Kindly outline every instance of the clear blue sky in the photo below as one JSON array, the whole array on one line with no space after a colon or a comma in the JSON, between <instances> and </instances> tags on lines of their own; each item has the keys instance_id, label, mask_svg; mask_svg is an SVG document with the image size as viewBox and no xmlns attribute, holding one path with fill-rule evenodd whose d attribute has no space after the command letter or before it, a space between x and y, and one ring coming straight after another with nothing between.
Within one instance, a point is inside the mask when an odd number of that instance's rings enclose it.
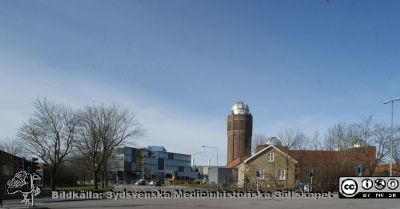
<instances>
[{"instance_id":1,"label":"clear blue sky","mask_svg":"<svg viewBox=\"0 0 400 209\"><path fill-rule=\"evenodd\" d=\"M243 100L249 104L254 120L254 133L262 133L268 136L275 136L285 129L292 128L311 133L316 130L323 134L327 127L338 121L351 122L372 114L377 121L389 121L389 107L382 104L385 99L400 97L400 1L371 1L326 0L258 1L165 0L96 1L1 1L0 12L0 94L2 98L0 105L0 138L13 137L17 128L27 119L32 111L32 102L39 96L78 107L85 104L120 103L135 113L148 130L147 137L137 140L138 146L163 145L170 151L192 153L203 151L198 157L199 163L204 164L207 157L213 154L213 150L202 150L201 145L216 145L220 150L220 165L226 161L226 117L234 101ZM395 110L400 119L400 103Z\"/></svg>"}]
</instances>

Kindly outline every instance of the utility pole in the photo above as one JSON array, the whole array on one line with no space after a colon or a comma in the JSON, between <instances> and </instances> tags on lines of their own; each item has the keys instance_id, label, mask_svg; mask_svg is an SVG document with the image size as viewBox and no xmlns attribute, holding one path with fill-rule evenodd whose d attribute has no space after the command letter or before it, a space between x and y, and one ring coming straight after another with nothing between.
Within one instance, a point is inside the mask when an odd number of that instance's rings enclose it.
<instances>
[{"instance_id":1,"label":"utility pole","mask_svg":"<svg viewBox=\"0 0 400 209\"><path fill-rule=\"evenodd\" d=\"M216 150L216 159L217 163L216 164L218 168L218 148L217 147L205 146L204 145L201 147L206 148L211 148Z\"/></svg>"},{"instance_id":2,"label":"utility pole","mask_svg":"<svg viewBox=\"0 0 400 209\"><path fill-rule=\"evenodd\" d=\"M34 207L35 207L34 201L35 191L34 183L33 179L33 175L32 173L28 174L30 175L31 191L31 206Z\"/></svg>"},{"instance_id":3,"label":"utility pole","mask_svg":"<svg viewBox=\"0 0 400 209\"><path fill-rule=\"evenodd\" d=\"M259 186L260 172L258 171L256 171L256 189L257 193L259 190Z\"/></svg>"},{"instance_id":4,"label":"utility pole","mask_svg":"<svg viewBox=\"0 0 400 209\"><path fill-rule=\"evenodd\" d=\"M313 180L314 175L314 171L315 170L311 169L309 174L310 178L310 190L309 188L310 192L312 192Z\"/></svg>"},{"instance_id":5,"label":"utility pole","mask_svg":"<svg viewBox=\"0 0 400 209\"><path fill-rule=\"evenodd\" d=\"M392 165L394 161L393 148L393 124L394 112L394 108L393 108L395 100L396 101L400 101L400 98L397 98L392 100L386 101L382 104L387 104L391 103L391 131L390 148L390 159L391 157L390 166L390 176L393 176L393 167Z\"/></svg>"}]
</instances>

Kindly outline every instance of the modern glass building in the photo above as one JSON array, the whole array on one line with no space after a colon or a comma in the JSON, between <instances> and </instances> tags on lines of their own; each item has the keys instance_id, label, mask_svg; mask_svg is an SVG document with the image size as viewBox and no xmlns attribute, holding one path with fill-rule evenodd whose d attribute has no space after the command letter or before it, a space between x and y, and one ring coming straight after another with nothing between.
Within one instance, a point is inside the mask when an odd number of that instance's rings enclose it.
<instances>
[{"instance_id":1,"label":"modern glass building","mask_svg":"<svg viewBox=\"0 0 400 209\"><path fill-rule=\"evenodd\" d=\"M122 182L131 183L139 179L163 179L167 178L184 179L198 179L198 173L191 170L191 155L185 154L168 152L163 146L149 146L146 148L121 147L116 149L111 159L110 168L112 180Z\"/></svg>"}]
</instances>

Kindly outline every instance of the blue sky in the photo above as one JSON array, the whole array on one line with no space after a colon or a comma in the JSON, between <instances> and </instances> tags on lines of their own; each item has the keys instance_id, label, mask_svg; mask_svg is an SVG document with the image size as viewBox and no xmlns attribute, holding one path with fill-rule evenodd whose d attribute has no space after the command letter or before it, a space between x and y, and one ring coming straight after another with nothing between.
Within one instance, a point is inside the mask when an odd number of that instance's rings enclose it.
<instances>
[{"instance_id":1,"label":"blue sky","mask_svg":"<svg viewBox=\"0 0 400 209\"><path fill-rule=\"evenodd\" d=\"M220 149L220 165L226 161L226 118L234 101L243 100L249 104L254 120L254 132L274 136L289 128L302 130L310 134L318 130L322 135L328 127L338 121L351 122L372 114L377 121L389 121L390 108L381 103L387 99L400 97L400 17L398 1L347 1L343 0L271 1L193 1L189 0L183 1L92 1L2 1L0 8L0 92L2 99L0 106L0 139L14 136L18 127L30 116L33 101L38 97L46 97L50 100L79 107L86 104L106 104L119 103L136 113L148 131L147 136L136 141L139 146L163 145L170 151L190 153L204 152L197 156L199 164L205 164L208 156L213 156L213 150L203 150L200 145L214 145ZM399 104L395 113L400 113Z\"/></svg>"}]
</instances>

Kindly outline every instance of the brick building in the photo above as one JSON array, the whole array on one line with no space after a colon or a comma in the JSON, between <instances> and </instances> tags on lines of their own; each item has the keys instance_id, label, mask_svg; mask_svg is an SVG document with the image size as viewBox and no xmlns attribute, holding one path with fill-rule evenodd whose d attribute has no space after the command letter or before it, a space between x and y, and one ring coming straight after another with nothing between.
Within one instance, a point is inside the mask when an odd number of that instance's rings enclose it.
<instances>
[{"instance_id":1,"label":"brick building","mask_svg":"<svg viewBox=\"0 0 400 209\"><path fill-rule=\"evenodd\" d=\"M6 182L12 178L14 174L21 170L20 165L21 167L20 163L22 159L16 156L1 150L0 151L0 183L1 189L0 187L0 192L4 192L5 188Z\"/></svg>"},{"instance_id":2,"label":"brick building","mask_svg":"<svg viewBox=\"0 0 400 209\"><path fill-rule=\"evenodd\" d=\"M367 147L355 147L337 151L305 150L289 150L288 154L299 162L296 167L296 180L298 184L308 184L311 182L310 173L312 170L313 174L313 189L317 191L322 191L337 190L338 186L338 178L341 176L358 176L360 171L362 176L371 176L375 167L376 159L376 149L372 146ZM359 171L357 167L362 167Z\"/></svg>"},{"instance_id":3,"label":"brick building","mask_svg":"<svg viewBox=\"0 0 400 209\"><path fill-rule=\"evenodd\" d=\"M249 109L248 105L243 102L236 102L233 106L231 110L231 114L227 117L227 163L226 168L233 168L242 163L246 159L251 156L251 147L252 127L252 123L253 119Z\"/></svg>"},{"instance_id":4,"label":"brick building","mask_svg":"<svg viewBox=\"0 0 400 209\"><path fill-rule=\"evenodd\" d=\"M312 187L314 191L326 191L337 190L338 186L338 180L339 176L356 176L361 174L363 176L369 176L374 174L376 159L376 149L372 146L347 148L349 149L335 151L309 150L288 150L287 147L282 146L278 139L268 141L266 145L259 145L256 150L256 154L245 160L242 164L238 166L238 186L243 188L247 186L254 187L255 178L257 171L260 175L260 188L268 190L283 189L292 189L299 188L299 186L311 183L310 173L313 173L313 180ZM275 157L270 157L272 153Z\"/></svg>"},{"instance_id":5,"label":"brick building","mask_svg":"<svg viewBox=\"0 0 400 209\"><path fill-rule=\"evenodd\" d=\"M390 164L379 164L381 165L376 166L374 174L376 176L389 176L390 172ZM395 163L393 163L392 166L393 166L392 171L393 169L393 176L399 176L400 172L400 168L399 164Z\"/></svg>"}]
</instances>

